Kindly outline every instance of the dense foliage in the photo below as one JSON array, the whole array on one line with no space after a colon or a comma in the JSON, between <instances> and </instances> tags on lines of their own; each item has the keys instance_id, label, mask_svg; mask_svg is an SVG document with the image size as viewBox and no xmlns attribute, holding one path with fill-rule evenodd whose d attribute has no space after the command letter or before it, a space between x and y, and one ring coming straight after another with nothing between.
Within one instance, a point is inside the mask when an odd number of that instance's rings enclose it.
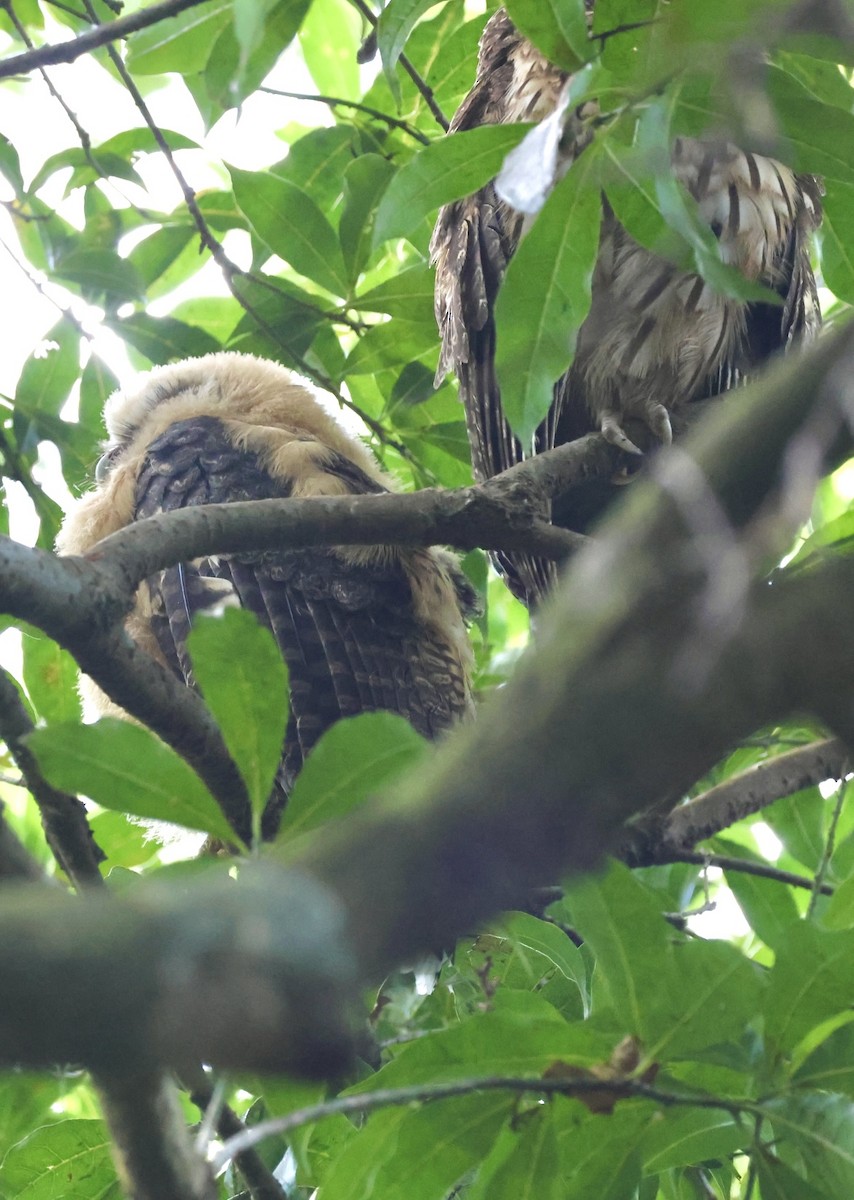
<instances>
[{"instance_id":1,"label":"dense foliage","mask_svg":"<svg viewBox=\"0 0 854 1200\"><path fill-rule=\"evenodd\" d=\"M70 492L84 489L99 453L103 403L117 383L101 330L118 335L134 370L224 348L250 351L291 365L339 400L404 489L471 483L466 434L453 380L433 386L438 351L427 244L438 207L489 180L524 130L490 127L444 140L442 127L471 85L486 12L461 0L388 0L373 34L360 5L334 0L209 0L107 47L50 74L60 95L72 71L87 69L100 119L118 93L133 93L137 123L90 145L86 111L54 115L67 144L31 171L39 130L26 146L0 141L5 200L31 280L7 272L7 288L45 287L63 311L28 359L0 422L1 472L23 486L38 520L37 545L51 548L62 516L45 471L54 445ZM841 783L801 790L702 845L710 853L778 869L770 878L683 862L633 871L618 862L598 876L574 880L540 913L509 913L438 960L403 967L365 1001L372 1041L349 1095L481 1078L638 1080L654 1089L648 1096L468 1088L436 1102L382 1107L363 1119L334 1113L264 1142L261 1154L295 1196L319 1187L322 1200L488 1198L635 1200L849 1200L854 1191L854 811ZM841 319L854 299L854 44L839 37L853 13L842 4L596 0L595 40L586 40L583 0L514 0L509 12L554 61L577 73L574 99L599 98L595 140L544 209L508 274L500 308L506 401L518 429L535 426L568 353L565 329L585 314L602 188L633 236L738 289L716 260L713 241L669 176L666 148L672 136L720 129L825 179L825 214L817 251L826 320ZM23 629L20 690L41 728L31 742L50 781L99 802L92 824L111 887L121 893L178 870L127 814L167 819L223 837L223 818L193 771L145 730L115 721L82 726L73 660L37 628ZM0 1197L86 1197L121 1195L92 1085L79 1070L0 1074ZM194 633L198 678L260 811L281 745L283 713L267 699L283 693L282 663L259 631L235 615ZM399 719L374 714L332 729L310 759L290 803L279 840L287 847L355 808L429 750ZM217 160L178 121L150 128L146 105L181 75L205 128L236 119L248 140L255 112L274 119L283 155L260 170L239 169ZM465 564L488 603L473 633L483 694L507 679L527 634L527 616L475 550ZM0 12L8 55L116 18L106 0L67 5L15 0ZM328 1085L242 1076L226 1080L227 1100L250 1124L335 1095ZM854 537L850 470L822 482L799 562ZM806 722L760 731L696 786L696 793L823 734ZM35 809L7 755L0 790L11 824L48 872L54 871ZM718 900L728 918L711 927L684 914ZM37 73L0 82L26 107ZM231 1165L218 1182L221 1197L249 1194ZM299 82L259 104L268 75ZM197 177L219 181L192 195Z\"/></svg>"}]
</instances>

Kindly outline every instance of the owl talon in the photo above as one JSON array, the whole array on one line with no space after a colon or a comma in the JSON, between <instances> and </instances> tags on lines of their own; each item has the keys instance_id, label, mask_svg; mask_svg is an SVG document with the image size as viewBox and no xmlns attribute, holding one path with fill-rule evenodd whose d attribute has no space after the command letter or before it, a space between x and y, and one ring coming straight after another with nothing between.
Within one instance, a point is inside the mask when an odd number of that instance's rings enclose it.
<instances>
[{"instance_id":1,"label":"owl talon","mask_svg":"<svg viewBox=\"0 0 854 1200\"><path fill-rule=\"evenodd\" d=\"M600 431L607 441L625 451L637 455L642 455L642 451L628 438L615 415L608 414L603 417L600 426Z\"/></svg>"},{"instance_id":2,"label":"owl talon","mask_svg":"<svg viewBox=\"0 0 854 1200\"><path fill-rule=\"evenodd\" d=\"M664 446L671 445L673 440L673 433L668 411L664 405L658 404L652 406L646 416L646 422L651 431Z\"/></svg>"}]
</instances>

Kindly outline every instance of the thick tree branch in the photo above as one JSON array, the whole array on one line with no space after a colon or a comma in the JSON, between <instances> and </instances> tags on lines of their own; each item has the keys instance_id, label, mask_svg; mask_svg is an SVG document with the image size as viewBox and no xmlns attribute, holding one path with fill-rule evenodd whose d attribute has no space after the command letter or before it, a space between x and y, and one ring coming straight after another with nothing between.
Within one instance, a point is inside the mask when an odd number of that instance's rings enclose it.
<instances>
[{"instance_id":1,"label":"thick tree branch","mask_svg":"<svg viewBox=\"0 0 854 1200\"><path fill-rule=\"evenodd\" d=\"M73 654L80 666L119 706L148 726L190 763L217 799L239 836L248 842L251 838L251 818L245 785L225 747L219 729L200 697L137 647L120 625L131 602L132 593L105 586L110 582L101 570L79 558L63 559L0 536L0 611L37 625Z\"/></svg>"},{"instance_id":2,"label":"thick tree branch","mask_svg":"<svg viewBox=\"0 0 854 1200\"><path fill-rule=\"evenodd\" d=\"M21 75L44 66L72 62L93 50L165 20L210 0L162 0L154 4L61 43L42 46L0 61L0 79Z\"/></svg>"},{"instance_id":3,"label":"thick tree branch","mask_svg":"<svg viewBox=\"0 0 854 1200\"><path fill-rule=\"evenodd\" d=\"M340 900L349 925L318 929L271 884L258 888L245 909L265 913L268 953L251 957L228 893L188 901L188 909L123 907L127 923L109 972L123 1032L140 1026L132 1005L138 992L147 1013L170 1013L132 1047L171 1062L191 1054L234 1065L293 1066L294 1043L310 1047L308 1066L319 1070L331 1060L315 1048L342 1046L337 961L343 943L351 947L359 979L370 979L422 950L445 945L480 920L568 870L591 867L611 845L626 818L663 797L683 794L734 742L796 710L823 713L827 681L836 699L854 694L854 636L848 616L854 591L854 558L835 557L813 569L766 583L771 552L802 518L808 464L811 481L839 431L839 380L848 378L854 353L854 327L832 334L820 349L770 374L748 403L730 407L689 437L675 458L676 477L662 469L636 484L597 542L584 548L541 616L538 643L472 727L456 731L396 792L318 836L298 857L306 876L296 890L313 911L319 907L307 889L310 875ZM0 1031L0 1045L15 1045L17 1057L81 1058L110 1051L110 1037L67 1030L67 1011L79 1012L93 988L91 951L95 908L75 906L75 917L32 911L23 930L17 904L5 923L0 907L1 1018L22 1023ZM33 955L55 964L56 946L86 974L82 980L66 967L75 1004L66 1004L60 1022L31 978ZM79 581L96 579L99 565L74 559L50 568ZM309 936L313 955L307 961L280 940ZM197 922L201 911L217 926L215 952ZM721 577L739 584L722 607L714 590ZM239 981L242 1020L232 1019L230 982ZM697 536L698 505L718 522ZM244 1020L247 993L264 1019ZM180 980L171 969L177 946L182 954ZM288 996L287 1033L282 1033L282 996ZM228 1030L227 1046L216 1041L219 1028ZM216 997L216 1020L206 1007Z\"/></svg>"},{"instance_id":4,"label":"thick tree branch","mask_svg":"<svg viewBox=\"0 0 854 1200\"><path fill-rule=\"evenodd\" d=\"M0 1062L46 1065L67 1061L85 1062L112 1092L109 1080L121 1074L145 1075L165 1063L191 1075L201 1061L262 1071L292 1070L315 1076L332 1074L348 1064L351 1047L348 1013L354 986L354 960L343 940L344 920L335 899L304 874L256 867L244 868L236 885L222 869L179 887L141 885L119 897L91 891L73 903L58 890L10 885L0 890Z\"/></svg>"},{"instance_id":5,"label":"thick tree branch","mask_svg":"<svg viewBox=\"0 0 854 1200\"><path fill-rule=\"evenodd\" d=\"M218 1192L209 1166L195 1150L181 1110L177 1090L171 1079L157 1071L143 1071L129 1058L117 1062L111 1070L93 1073L93 1079L100 1096L102 1108L112 1136L113 1157L125 1195L136 1200L217 1200Z\"/></svg>"},{"instance_id":6,"label":"thick tree branch","mask_svg":"<svg viewBox=\"0 0 854 1200\"><path fill-rule=\"evenodd\" d=\"M777 800L841 775L849 758L849 752L841 742L831 739L795 749L758 764L714 787L668 814L642 820L631 828L620 854L632 865L650 865L654 862L668 862L737 822L760 811Z\"/></svg>"}]
</instances>

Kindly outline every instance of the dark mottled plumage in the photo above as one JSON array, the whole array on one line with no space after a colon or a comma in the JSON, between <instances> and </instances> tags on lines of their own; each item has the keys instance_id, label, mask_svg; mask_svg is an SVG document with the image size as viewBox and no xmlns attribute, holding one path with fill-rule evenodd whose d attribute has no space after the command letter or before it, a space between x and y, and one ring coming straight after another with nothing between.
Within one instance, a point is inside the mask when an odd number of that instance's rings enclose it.
<instances>
[{"instance_id":1,"label":"dark mottled plumage","mask_svg":"<svg viewBox=\"0 0 854 1200\"><path fill-rule=\"evenodd\" d=\"M591 308L578 336L574 363L555 387L553 404L529 448L522 448L504 419L495 371L495 300L508 263L521 237L523 218L499 199L492 184L441 210L431 249L437 266L436 313L443 341L438 377L453 369L460 380L476 477L486 479L528 456L597 429L623 449L635 449L622 425L630 417L644 422L663 442L671 439L669 414L685 404L729 389L768 355L818 326L818 306L808 251L809 236L820 220L820 186L812 176L796 176L780 162L742 151L725 141L677 138L672 151L673 171L698 202L699 211L719 239L724 260L780 293L784 307L736 301L716 293L697 276L685 272L639 246L620 225L605 202ZM567 77L519 34L503 9L488 21L481 43L476 82L453 119L452 132L486 124L542 120L554 110ZM510 586L521 599L533 605L553 581L553 564L517 553L496 556ZM555 506L555 519L578 528L571 496ZM586 134L564 152L571 158L584 150Z\"/></svg>"},{"instance_id":2,"label":"dark mottled plumage","mask_svg":"<svg viewBox=\"0 0 854 1200\"><path fill-rule=\"evenodd\" d=\"M194 680L186 642L195 614L234 603L250 609L272 630L289 668L291 710L279 781L280 801L318 737L339 718L384 708L404 716L423 736L436 737L470 710L469 653L461 611L473 598L451 556L439 551L397 551L389 547L253 551L203 558L163 570L143 584L129 632L192 686ZM248 356L218 355L153 372L136 394L112 399L107 418L114 438L100 486L67 521L61 548L80 553L114 526L196 504L292 496L365 494L386 491L382 477L363 447L347 435L283 369ZM282 805L272 804L265 830L270 834Z\"/></svg>"}]
</instances>

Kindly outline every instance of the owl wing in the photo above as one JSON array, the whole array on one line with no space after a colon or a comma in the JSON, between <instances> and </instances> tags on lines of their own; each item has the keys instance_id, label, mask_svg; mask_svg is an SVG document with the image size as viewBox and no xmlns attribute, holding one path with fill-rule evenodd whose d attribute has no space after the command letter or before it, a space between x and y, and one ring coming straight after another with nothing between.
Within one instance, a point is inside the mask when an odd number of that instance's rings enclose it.
<instances>
[{"instance_id":1,"label":"owl wing","mask_svg":"<svg viewBox=\"0 0 854 1200\"><path fill-rule=\"evenodd\" d=\"M423 736L434 737L463 715L469 703L467 681L440 638L416 618L411 585L398 556L383 553L371 558L334 549L273 550L204 557L163 570L148 580L152 630L167 664L192 687L195 683L186 643L196 614L234 603L248 609L273 633L289 669L290 711L277 790L265 817L265 835L274 832L283 801L302 762L321 734L339 718L382 709L403 715ZM236 447L221 419L205 416L176 421L149 445L136 484L135 519L194 505L290 496L293 481L272 477L255 453ZM383 488L342 455L330 452L327 471L342 480L351 494L378 492Z\"/></svg>"},{"instance_id":2,"label":"owl wing","mask_svg":"<svg viewBox=\"0 0 854 1200\"><path fill-rule=\"evenodd\" d=\"M498 198L492 183L465 199L445 206L439 214L431 243L431 256L436 265L435 313L441 339L437 386L448 372L456 373L464 409L475 477L483 482L529 456L554 446L560 405L556 402L535 433L531 447L525 451L504 417L495 369L495 303L508 263L514 254L522 232L523 218ZM475 84L454 117L450 132L526 119L526 113L512 114L507 98L513 93L516 58L523 41L502 10L487 24L481 44L479 73ZM533 604L555 579L554 563L517 552L500 552L493 557L512 591L526 604ZM554 86L555 69L548 68L548 84Z\"/></svg>"}]
</instances>

